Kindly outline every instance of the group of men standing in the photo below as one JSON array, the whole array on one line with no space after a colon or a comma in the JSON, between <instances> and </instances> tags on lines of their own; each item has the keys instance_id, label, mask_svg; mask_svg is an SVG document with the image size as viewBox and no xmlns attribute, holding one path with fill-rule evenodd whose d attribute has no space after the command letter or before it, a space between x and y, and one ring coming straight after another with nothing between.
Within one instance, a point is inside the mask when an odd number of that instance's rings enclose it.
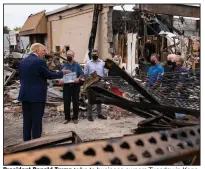
<instances>
[{"instance_id":1,"label":"group of men standing","mask_svg":"<svg viewBox=\"0 0 205 169\"><path fill-rule=\"evenodd\" d=\"M23 116L23 140L26 141L37 138L41 137L42 131L42 120L44 113L45 106L47 93L47 79L59 79L59 84L63 86L63 91L64 109L65 119L64 124L68 123L72 120L76 124L78 123L79 103L79 99L80 87L84 81L81 75L89 75L95 72L102 77L108 74L108 71L104 67L104 62L99 57L97 49L93 51L93 55L91 60L87 62L83 71L79 63L75 62L75 55L74 51L70 50L67 51L67 61L63 64L58 72L53 72L47 67L46 62L44 58L46 54L45 46L39 43L36 43L31 46L31 53L26 58L22 60L19 66L19 70L20 80L21 85L18 100L22 102ZM173 55L169 55L165 69L158 63L158 54L152 54L150 61L152 65L148 71L148 84L152 86L157 82L159 75L164 73L164 71L176 71L174 70L182 71L184 70L183 65L183 59L179 56ZM88 110L87 117L89 121L94 121L92 113L92 105L88 103ZM97 110L98 118L103 120L108 119L101 113L101 105L97 103ZM72 82L65 82L63 76L70 75L68 74L72 74ZM119 66L120 57L116 56L113 61ZM71 101L73 104L73 116L71 119ZM119 94L118 89L113 90Z\"/></svg>"},{"instance_id":2,"label":"group of men standing","mask_svg":"<svg viewBox=\"0 0 205 169\"><path fill-rule=\"evenodd\" d=\"M79 99L80 87L84 80L81 76L82 74L89 75L96 71L99 76L103 77L107 72L104 67L104 63L101 59L100 61L97 50L93 51L93 56L91 60L87 62L84 69L84 73L79 63L74 60L75 53L71 50L67 50L67 62L64 63L58 72L54 72L49 69L46 64L45 58L46 52L45 46L39 43L36 43L31 46L31 53L20 63L19 68L20 81L21 85L18 100L22 102L23 116L23 140L26 141L31 140L31 138L35 139L41 137L42 131L42 120L44 113L45 106L47 94L47 79L59 79L59 84L63 86L63 91L64 109L65 119L64 124L66 124L72 120L76 125L78 123L79 103ZM88 121L94 121L92 115L92 105L88 104ZM97 106L98 119L103 119L108 119L102 115L101 110L101 106L99 103ZM63 76L72 74L73 82L65 83ZM73 116L71 119L71 112L70 108L71 104L71 100L73 103Z\"/></svg>"},{"instance_id":3,"label":"group of men standing","mask_svg":"<svg viewBox=\"0 0 205 169\"><path fill-rule=\"evenodd\" d=\"M63 91L64 109L65 119L64 124L66 124L72 120L76 125L78 122L79 104L79 100L80 86L82 85L83 81L84 80L80 77L84 74L85 75L89 75L93 73L93 72L97 72L98 75L102 77L106 75L107 71L104 67L104 62L98 58L98 53L95 49L93 52L93 56L91 60L87 62L86 66L85 64L84 73L79 63L77 63L74 59L74 53L72 50L68 50L67 53L67 62L62 65L61 70L64 69L69 70L69 73L76 73L76 78L73 83L64 83L63 79L59 79L59 84L63 84ZM88 120L90 121L94 121L92 115L92 105L88 103ZM101 105L97 103L97 108L98 118L101 119L107 119L101 113ZM73 106L73 116L71 119L71 113L70 106L72 100Z\"/></svg>"},{"instance_id":4,"label":"group of men standing","mask_svg":"<svg viewBox=\"0 0 205 169\"><path fill-rule=\"evenodd\" d=\"M178 72L182 72L186 70L183 65L184 64L184 60L182 56L180 55L173 54L169 54L167 57L167 62L164 67L162 66L161 65L158 60L159 58L160 57L156 54L152 54L150 60L151 65L148 70L147 75L147 82L148 80L147 86L150 87L154 87L157 83L159 81L162 79L163 74L169 72L169 73Z\"/></svg>"}]
</instances>

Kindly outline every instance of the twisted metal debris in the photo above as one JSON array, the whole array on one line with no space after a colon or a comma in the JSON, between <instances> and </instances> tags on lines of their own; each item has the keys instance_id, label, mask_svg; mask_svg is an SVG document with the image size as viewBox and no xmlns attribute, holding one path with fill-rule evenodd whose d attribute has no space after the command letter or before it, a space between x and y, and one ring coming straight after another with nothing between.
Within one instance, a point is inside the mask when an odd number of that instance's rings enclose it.
<instances>
[{"instance_id":1,"label":"twisted metal debris","mask_svg":"<svg viewBox=\"0 0 205 169\"><path fill-rule=\"evenodd\" d=\"M193 126L195 127L180 128L180 129L165 131L152 133L139 135L129 136L121 138L95 142L84 143L77 145L67 147L67 146L56 147L48 149L42 149L35 151L19 153L5 156L4 159L4 164L7 165L155 165L172 164L186 159L191 157L192 158L197 155L200 151L200 126Z\"/></svg>"}]
</instances>

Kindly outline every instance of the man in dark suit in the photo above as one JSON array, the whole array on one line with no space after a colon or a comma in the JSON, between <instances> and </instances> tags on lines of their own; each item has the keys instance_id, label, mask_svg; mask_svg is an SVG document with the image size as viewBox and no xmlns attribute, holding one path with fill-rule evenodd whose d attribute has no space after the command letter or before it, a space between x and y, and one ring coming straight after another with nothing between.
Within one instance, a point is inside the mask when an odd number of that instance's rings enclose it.
<instances>
[{"instance_id":1,"label":"man in dark suit","mask_svg":"<svg viewBox=\"0 0 205 169\"><path fill-rule=\"evenodd\" d=\"M44 59L46 53L45 46L39 43L36 43L31 46L31 51L32 53L28 55L29 56L22 60L19 66L19 70L20 80L21 85L18 100L22 102L23 116L23 140L26 141L37 138L40 138L42 133L42 120L44 113L46 99L47 93L47 79L55 79L62 78L64 74L68 73L68 70L63 69L62 71L55 73L57 72L51 72L48 68Z\"/></svg>"}]
</instances>

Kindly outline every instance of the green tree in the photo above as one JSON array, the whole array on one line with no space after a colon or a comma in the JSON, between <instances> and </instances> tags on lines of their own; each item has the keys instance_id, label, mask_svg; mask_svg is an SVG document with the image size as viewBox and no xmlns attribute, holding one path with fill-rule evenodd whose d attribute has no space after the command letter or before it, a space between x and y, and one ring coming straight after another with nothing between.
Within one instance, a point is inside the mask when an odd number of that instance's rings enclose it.
<instances>
[{"instance_id":1,"label":"green tree","mask_svg":"<svg viewBox=\"0 0 205 169\"><path fill-rule=\"evenodd\" d=\"M16 31L20 31L22 27L15 27L14 30Z\"/></svg>"},{"instance_id":2,"label":"green tree","mask_svg":"<svg viewBox=\"0 0 205 169\"><path fill-rule=\"evenodd\" d=\"M8 34L10 30L7 26L4 26L4 31L3 29L4 34Z\"/></svg>"}]
</instances>

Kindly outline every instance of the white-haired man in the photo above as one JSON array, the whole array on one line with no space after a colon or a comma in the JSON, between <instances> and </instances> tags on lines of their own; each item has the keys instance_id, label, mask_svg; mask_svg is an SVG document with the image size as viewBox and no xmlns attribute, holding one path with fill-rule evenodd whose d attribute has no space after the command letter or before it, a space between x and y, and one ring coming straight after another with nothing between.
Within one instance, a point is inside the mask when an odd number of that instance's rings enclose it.
<instances>
[{"instance_id":1,"label":"white-haired man","mask_svg":"<svg viewBox=\"0 0 205 169\"><path fill-rule=\"evenodd\" d=\"M176 54L169 54L167 57L167 63L164 67L164 71L167 72L171 72L175 70L176 66Z\"/></svg>"},{"instance_id":2,"label":"white-haired man","mask_svg":"<svg viewBox=\"0 0 205 169\"><path fill-rule=\"evenodd\" d=\"M65 119L64 124L66 124L71 121L70 110L71 112L70 108L71 100L73 104L73 115L72 120L74 124L77 124L78 122L79 104L79 97L81 81L80 77L83 73L82 69L79 63L74 60L74 53L72 50L68 50L67 53L67 62L62 65L61 69L65 68L70 71L70 74L67 76L71 77L71 81L68 83L64 83L64 81L65 80L61 79L59 81L60 84L64 84L63 87L63 93L64 105L64 109Z\"/></svg>"},{"instance_id":3,"label":"white-haired man","mask_svg":"<svg viewBox=\"0 0 205 169\"><path fill-rule=\"evenodd\" d=\"M23 140L26 141L37 138L41 137L42 131L42 120L44 113L46 99L47 93L47 79L55 79L63 77L63 74L65 74L69 72L65 69L59 72L53 72L49 70L44 59L46 52L45 46L39 43L34 43L31 47L31 54L29 54L26 58L22 60L19 66L19 70L20 80L21 85L18 100L22 102L23 116Z\"/></svg>"}]
</instances>

